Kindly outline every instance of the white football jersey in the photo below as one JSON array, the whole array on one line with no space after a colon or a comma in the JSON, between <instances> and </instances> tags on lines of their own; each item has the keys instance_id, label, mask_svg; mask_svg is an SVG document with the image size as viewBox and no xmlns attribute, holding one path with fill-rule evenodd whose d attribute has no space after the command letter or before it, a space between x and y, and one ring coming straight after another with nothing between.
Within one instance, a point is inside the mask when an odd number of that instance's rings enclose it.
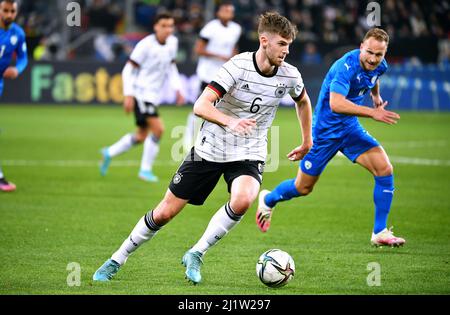
<instances>
[{"instance_id":1,"label":"white football jersey","mask_svg":"<svg viewBox=\"0 0 450 315\"><path fill-rule=\"evenodd\" d=\"M139 65L138 73L134 82L133 88L134 96L138 99L158 105L160 97L159 95L164 83L168 76L172 61L176 58L178 47L178 39L172 35L168 37L164 46L157 41L155 34L153 34L146 37L139 42L134 49L130 57L131 60Z\"/></svg>"},{"instance_id":2,"label":"white football jersey","mask_svg":"<svg viewBox=\"0 0 450 315\"><path fill-rule=\"evenodd\" d=\"M200 32L200 38L201 38L207 41L206 50L209 52L219 54L225 56L231 56L241 34L241 27L236 23L232 21L228 22L227 26L224 26L219 19L214 19L205 25ZM200 80L204 82L209 83L213 77L224 63L224 61L216 58L204 56L200 56L198 61L197 70L197 75Z\"/></svg>"},{"instance_id":3,"label":"white football jersey","mask_svg":"<svg viewBox=\"0 0 450 315\"><path fill-rule=\"evenodd\" d=\"M222 162L228 162L242 160L254 160L265 161L267 154L267 136L268 130L271 126L281 99L288 93L295 100L302 99L304 92L304 84L300 73L297 68L285 62L280 67L276 68L273 75L265 75L257 68L255 52L246 52L235 56L223 65L208 87L218 94L222 98L214 105L217 109L227 115L237 118L256 119L256 127L252 135L242 136L234 133L228 128L205 120L196 140L195 149L198 155L207 161Z\"/></svg>"}]
</instances>

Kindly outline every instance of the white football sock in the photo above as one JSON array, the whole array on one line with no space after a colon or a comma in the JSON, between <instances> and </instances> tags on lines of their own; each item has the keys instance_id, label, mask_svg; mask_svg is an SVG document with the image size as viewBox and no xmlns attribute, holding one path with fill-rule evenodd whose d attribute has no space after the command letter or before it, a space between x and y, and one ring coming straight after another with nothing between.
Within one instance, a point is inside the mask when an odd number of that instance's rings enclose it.
<instances>
[{"instance_id":1,"label":"white football sock","mask_svg":"<svg viewBox=\"0 0 450 315\"><path fill-rule=\"evenodd\" d=\"M1 169L0 170L0 179L4 177L4 175Z\"/></svg>"},{"instance_id":2,"label":"white football sock","mask_svg":"<svg viewBox=\"0 0 450 315\"><path fill-rule=\"evenodd\" d=\"M127 134L124 136L118 141L112 145L108 148L108 153L110 157L114 157L119 155L127 151L134 145L137 143L135 139L133 134Z\"/></svg>"},{"instance_id":3,"label":"white football sock","mask_svg":"<svg viewBox=\"0 0 450 315\"><path fill-rule=\"evenodd\" d=\"M130 254L134 252L138 247L155 236L158 231L161 227L154 223L152 215L152 211L151 211L141 218L132 231L130 235L123 243L120 247L111 257L111 259L122 265L125 263Z\"/></svg>"},{"instance_id":4,"label":"white football sock","mask_svg":"<svg viewBox=\"0 0 450 315\"><path fill-rule=\"evenodd\" d=\"M242 216L236 215L228 203L221 207L211 219L204 233L198 242L192 247L191 251L198 251L204 255L208 249L215 244L221 239L236 225L240 222Z\"/></svg>"},{"instance_id":5,"label":"white football sock","mask_svg":"<svg viewBox=\"0 0 450 315\"><path fill-rule=\"evenodd\" d=\"M151 171L152 169L153 164L159 151L159 139L155 139L157 138L153 136L148 136L145 140L141 162L141 166L140 170L143 171Z\"/></svg>"}]
</instances>

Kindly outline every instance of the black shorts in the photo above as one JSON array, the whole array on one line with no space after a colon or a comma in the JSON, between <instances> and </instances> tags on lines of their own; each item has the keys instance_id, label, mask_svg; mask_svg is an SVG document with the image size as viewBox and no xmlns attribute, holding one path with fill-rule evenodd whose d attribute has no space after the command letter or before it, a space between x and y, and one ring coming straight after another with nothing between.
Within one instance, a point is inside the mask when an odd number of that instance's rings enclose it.
<instances>
[{"instance_id":1,"label":"black shorts","mask_svg":"<svg viewBox=\"0 0 450 315\"><path fill-rule=\"evenodd\" d=\"M150 117L159 117L157 106L152 103L143 101L136 98L135 99L135 104L134 109L135 119L136 125L143 128L147 128L148 127L147 118Z\"/></svg>"},{"instance_id":2,"label":"black shorts","mask_svg":"<svg viewBox=\"0 0 450 315\"><path fill-rule=\"evenodd\" d=\"M193 147L172 179L169 186L170 191L177 197L182 199L189 200L188 203L195 205L202 205L212 191L223 174L228 187L228 192L230 192L232 183L234 179L242 175L248 175L254 177L261 185L262 181L262 176L264 169L264 161L246 160L220 163L218 162L211 162L203 159L195 153L195 149Z\"/></svg>"}]
</instances>

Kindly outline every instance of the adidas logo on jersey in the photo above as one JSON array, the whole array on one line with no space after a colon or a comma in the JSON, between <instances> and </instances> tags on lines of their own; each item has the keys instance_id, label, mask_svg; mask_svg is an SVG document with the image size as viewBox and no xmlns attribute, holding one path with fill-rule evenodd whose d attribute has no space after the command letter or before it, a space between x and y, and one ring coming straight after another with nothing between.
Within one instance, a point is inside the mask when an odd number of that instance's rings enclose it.
<instances>
[{"instance_id":1,"label":"adidas logo on jersey","mask_svg":"<svg viewBox=\"0 0 450 315\"><path fill-rule=\"evenodd\" d=\"M248 84L244 84L242 87L242 89L247 90L248 90L249 92L250 88Z\"/></svg>"}]
</instances>

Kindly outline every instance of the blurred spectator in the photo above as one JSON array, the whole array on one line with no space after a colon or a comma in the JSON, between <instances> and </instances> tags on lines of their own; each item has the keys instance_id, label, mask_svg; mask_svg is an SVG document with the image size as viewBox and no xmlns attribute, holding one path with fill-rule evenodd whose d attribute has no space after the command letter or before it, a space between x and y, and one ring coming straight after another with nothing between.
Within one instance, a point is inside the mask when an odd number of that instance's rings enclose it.
<instances>
[{"instance_id":1,"label":"blurred spectator","mask_svg":"<svg viewBox=\"0 0 450 315\"><path fill-rule=\"evenodd\" d=\"M236 21L243 29L242 39L257 39L258 35L254 30L260 13L270 10L275 10L286 16L298 26L299 32L296 41L335 45L340 44L353 44L360 41L368 28L367 19L367 5L369 1L349 0L342 1L334 0L233 0L236 10ZM148 33L152 31L152 19L160 11L167 10L173 13L181 42L190 43L204 24L210 8L208 0L77 0L82 6L83 15L82 19L83 27L71 29L69 41L73 41L82 36L88 31L95 28L101 30L105 33L117 35L123 31L125 8L132 7L132 12L127 11L134 20L131 29ZM392 41L428 37L441 39L450 38L450 0L431 1L409 0L384 0L379 2L381 10L381 27L388 31ZM22 0L18 22L25 29L30 50L39 45L38 52L46 50L40 40L64 29L64 6L57 0ZM109 52L102 55L121 55L120 40L108 37L99 39L96 46L110 45ZM214 0L214 5L218 4L221 0ZM104 60L111 60L109 56Z\"/></svg>"},{"instance_id":2,"label":"blurred spectator","mask_svg":"<svg viewBox=\"0 0 450 315\"><path fill-rule=\"evenodd\" d=\"M116 4L111 4L105 0L93 0L92 5L87 8L88 24L90 28L96 28L101 30L109 34L114 33L118 24L122 17L123 12L120 7Z\"/></svg>"},{"instance_id":3,"label":"blurred spectator","mask_svg":"<svg viewBox=\"0 0 450 315\"><path fill-rule=\"evenodd\" d=\"M39 61L49 61L58 59L58 52L60 48L59 46L60 40L60 36L56 33L55 33L48 37L43 37L38 45L33 51L33 59Z\"/></svg>"}]
</instances>

